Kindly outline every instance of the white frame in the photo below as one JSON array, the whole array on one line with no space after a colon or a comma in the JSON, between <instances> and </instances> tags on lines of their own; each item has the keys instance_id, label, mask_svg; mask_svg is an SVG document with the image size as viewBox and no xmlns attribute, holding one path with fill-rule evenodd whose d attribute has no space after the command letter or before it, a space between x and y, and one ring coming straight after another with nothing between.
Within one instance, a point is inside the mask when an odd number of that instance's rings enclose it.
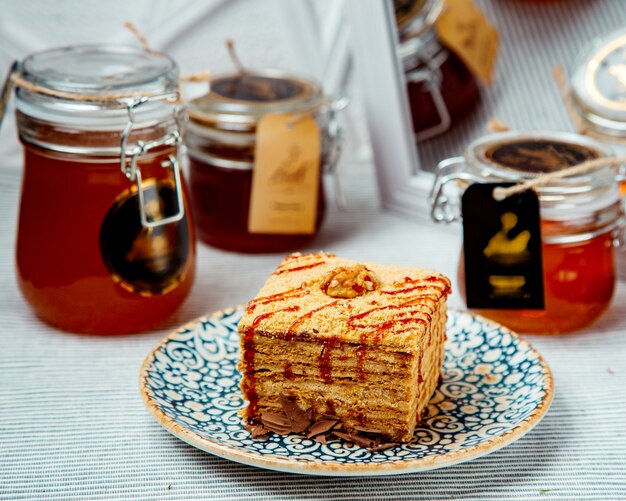
<instances>
[{"instance_id":1,"label":"white frame","mask_svg":"<svg viewBox=\"0 0 626 501\"><path fill-rule=\"evenodd\" d=\"M363 94L363 101L372 147L382 205L387 209L413 216L428 218L430 213L429 195L433 181L433 175L420 170L417 148L412 126L404 76L397 53L398 37L391 0L345 0L350 26L356 78Z\"/></svg>"}]
</instances>

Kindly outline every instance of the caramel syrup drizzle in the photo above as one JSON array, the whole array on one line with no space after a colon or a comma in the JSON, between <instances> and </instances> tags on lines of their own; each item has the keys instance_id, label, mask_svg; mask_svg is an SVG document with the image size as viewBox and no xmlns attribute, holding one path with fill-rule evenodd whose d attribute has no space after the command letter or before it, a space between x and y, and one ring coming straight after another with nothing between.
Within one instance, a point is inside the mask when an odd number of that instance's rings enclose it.
<instances>
[{"instance_id":1,"label":"caramel syrup drizzle","mask_svg":"<svg viewBox=\"0 0 626 501\"><path fill-rule=\"evenodd\" d=\"M286 333L285 339L291 339L295 335L295 331L297 328L299 326L307 320L311 318L314 314L326 309L336 306L339 302L339 300L336 300L319 307L311 310L300 316L291 324Z\"/></svg>"},{"instance_id":2,"label":"caramel syrup drizzle","mask_svg":"<svg viewBox=\"0 0 626 501\"><path fill-rule=\"evenodd\" d=\"M324 265L327 261L319 261L301 266L290 267L292 268L286 268L280 267L272 274L278 275L310 269Z\"/></svg>"},{"instance_id":3,"label":"caramel syrup drizzle","mask_svg":"<svg viewBox=\"0 0 626 501\"><path fill-rule=\"evenodd\" d=\"M258 412L258 394L256 389L255 366L255 354L254 333L256 329L263 321L272 316L281 312L294 312L299 310L300 306L292 306L259 315L255 318L249 327L245 330L243 340L243 359L246 377L243 378L242 390L249 403L246 412L248 419L255 417Z\"/></svg>"},{"instance_id":4,"label":"caramel syrup drizzle","mask_svg":"<svg viewBox=\"0 0 626 501\"><path fill-rule=\"evenodd\" d=\"M250 301L247 306L247 312L251 313L255 310L257 306L269 304L276 302L302 297L310 293L310 291L305 288L304 282L300 287L294 289L290 289L282 292L257 298Z\"/></svg>"},{"instance_id":5,"label":"caramel syrup drizzle","mask_svg":"<svg viewBox=\"0 0 626 501\"><path fill-rule=\"evenodd\" d=\"M284 379L293 380L295 376L294 375L292 366L291 362L287 361L285 361L283 368L283 376L286 378Z\"/></svg>"}]
</instances>

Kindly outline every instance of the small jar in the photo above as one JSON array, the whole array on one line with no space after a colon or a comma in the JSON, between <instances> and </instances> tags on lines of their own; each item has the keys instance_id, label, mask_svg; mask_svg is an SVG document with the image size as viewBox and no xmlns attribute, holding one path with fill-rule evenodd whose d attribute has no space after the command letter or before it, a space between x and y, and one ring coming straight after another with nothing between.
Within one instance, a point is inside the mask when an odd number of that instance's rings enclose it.
<instances>
[{"instance_id":1,"label":"small jar","mask_svg":"<svg viewBox=\"0 0 626 501\"><path fill-rule=\"evenodd\" d=\"M179 165L180 113L178 103L178 68L168 56L131 47L112 45L86 45L54 49L28 55L19 66L17 75L23 80L16 90L17 121L20 139L24 147L24 168L16 252L18 283L25 298L44 321L65 330L83 333L110 334L136 332L159 325L176 310L188 294L194 277L195 259L194 239Z\"/></svg>"},{"instance_id":2,"label":"small jar","mask_svg":"<svg viewBox=\"0 0 626 501\"><path fill-rule=\"evenodd\" d=\"M526 333L547 334L568 332L582 328L598 318L609 305L615 287L614 249L622 240L623 224L623 205L615 172L608 166L583 175L565 177L535 188L539 198L542 240L543 281L545 305L544 309L492 309L476 311L514 330ZM490 135L471 143L467 148L464 156L443 161L439 167L433 191L432 212L434 220L448 222L460 219L459 207L454 202L454 190L463 191L469 184L487 182L521 182L592 159L610 156L611 150L598 141L576 134L541 131L527 132L513 131ZM461 257L459 272L460 290L465 291L463 257Z\"/></svg>"},{"instance_id":3,"label":"small jar","mask_svg":"<svg viewBox=\"0 0 626 501\"><path fill-rule=\"evenodd\" d=\"M320 85L311 79L271 70L217 76L212 80L209 94L190 101L186 138L186 143L190 160L190 183L193 210L199 236L202 241L217 248L248 253L279 252L297 249L306 244L317 234L325 214L325 199L321 173L333 170L339 157L339 128L336 121L334 106L322 92ZM319 156L319 179L314 188L315 207L312 215L314 219L312 231L282 233L250 231L248 222L251 215L251 194L256 162L258 130L260 122L270 114L290 114L297 120L300 116L312 117L319 128L321 138ZM275 149L285 149L283 144L275 144Z\"/></svg>"},{"instance_id":4,"label":"small jar","mask_svg":"<svg viewBox=\"0 0 626 501\"><path fill-rule=\"evenodd\" d=\"M417 141L429 139L447 131L471 111L480 100L480 91L475 77L459 57L440 43L435 30L434 25L443 8L444 0L429 0L416 3L411 9L417 11L411 23L400 29L400 45L398 50L405 76L407 92L415 137Z\"/></svg>"}]
</instances>

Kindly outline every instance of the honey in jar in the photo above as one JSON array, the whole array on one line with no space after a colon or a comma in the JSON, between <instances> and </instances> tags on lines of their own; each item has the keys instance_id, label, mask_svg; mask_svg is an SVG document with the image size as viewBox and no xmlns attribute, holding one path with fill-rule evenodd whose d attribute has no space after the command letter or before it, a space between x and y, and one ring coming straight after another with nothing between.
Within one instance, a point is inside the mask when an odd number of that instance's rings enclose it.
<instances>
[{"instance_id":1,"label":"honey in jar","mask_svg":"<svg viewBox=\"0 0 626 501\"><path fill-rule=\"evenodd\" d=\"M186 197L186 189L179 168L180 112L176 104L178 71L174 62L165 55L124 46L90 45L49 50L28 56L20 65L19 74L26 84L17 88L17 119L20 139L24 147L24 168L16 253L18 284L26 300L43 320L61 329L83 333L108 334L136 332L157 326L174 313L187 295L193 282L195 263L194 239Z\"/></svg>"},{"instance_id":2,"label":"honey in jar","mask_svg":"<svg viewBox=\"0 0 626 501\"><path fill-rule=\"evenodd\" d=\"M333 105L323 93L319 84L311 79L271 70L266 70L216 76L212 81L210 93L194 100L189 104L189 119L186 132L186 143L190 159L190 185L193 210L199 237L205 243L222 249L250 253L271 252L295 250L306 244L317 234L325 214L325 198L321 174L333 170L338 158L338 130ZM250 223L254 215L253 196L253 184L259 168L259 137L262 123L272 116L292 117L294 125L303 120L311 120L322 138L316 148L316 180L305 187L304 195L312 197L312 208L303 217L311 220L307 228L286 231L280 228L256 229ZM290 149L286 144L263 144L285 156L284 163L289 164ZM272 200L273 206L288 209L299 202L293 195L287 200Z\"/></svg>"},{"instance_id":3,"label":"honey in jar","mask_svg":"<svg viewBox=\"0 0 626 501\"><path fill-rule=\"evenodd\" d=\"M544 308L540 309L476 309L475 311L516 331L524 333L551 334L575 331L588 325L598 318L609 305L615 288L615 248L621 237L623 218L623 208L615 172L609 166L585 174L557 179L536 188L540 206L541 244L541 256L543 267ZM464 157L442 163L436 180L433 214L436 220L451 220L458 217L454 207L445 207L444 185L455 179L461 190L471 182L517 182L582 163L587 160L609 156L611 151L601 143L580 135L554 132L508 132L488 136L472 143L467 149ZM459 267L459 282L461 293L465 291L464 259L462 254Z\"/></svg>"},{"instance_id":4,"label":"honey in jar","mask_svg":"<svg viewBox=\"0 0 626 501\"><path fill-rule=\"evenodd\" d=\"M443 0L423 0L419 2L394 2L400 37L399 55L404 72L411 117L416 140L421 141L434 137L447 131L473 110L480 100L480 92L478 81L460 57L440 43L434 24L445 6ZM413 18L409 22L405 21L409 12Z\"/></svg>"},{"instance_id":5,"label":"honey in jar","mask_svg":"<svg viewBox=\"0 0 626 501\"><path fill-rule=\"evenodd\" d=\"M570 110L573 120L582 124L582 130L609 145L619 156L626 155L626 28L623 27L595 40L581 52L581 56L571 74L570 86L572 106ZM622 280L626 280L626 252L619 252L617 256L618 277ZM622 194L626 193L626 166L623 166L620 174Z\"/></svg>"}]
</instances>

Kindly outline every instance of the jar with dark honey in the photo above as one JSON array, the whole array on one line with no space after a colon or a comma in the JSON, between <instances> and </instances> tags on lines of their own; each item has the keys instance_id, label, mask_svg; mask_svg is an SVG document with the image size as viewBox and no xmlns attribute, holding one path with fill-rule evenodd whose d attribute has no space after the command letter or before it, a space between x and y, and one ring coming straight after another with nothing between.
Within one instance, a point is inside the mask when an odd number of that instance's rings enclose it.
<instances>
[{"instance_id":1,"label":"jar with dark honey","mask_svg":"<svg viewBox=\"0 0 626 501\"><path fill-rule=\"evenodd\" d=\"M217 76L212 80L209 94L190 101L186 140L190 163L190 185L194 215L200 239L209 245L228 250L249 253L273 252L295 250L306 244L317 234L325 214L325 199L321 174L334 169L339 155L339 129L335 116L335 107L323 93L319 84L312 79L270 70L263 70ZM304 131L296 142L290 142L289 134L300 128Z\"/></svg>"},{"instance_id":2,"label":"jar with dark honey","mask_svg":"<svg viewBox=\"0 0 626 501\"><path fill-rule=\"evenodd\" d=\"M544 307L540 309L477 309L476 311L518 332L542 334L562 333L581 329L598 318L609 305L615 288L615 249L623 240L623 201L620 194L616 172L607 166L579 175L574 175L552 180L546 184L534 187L539 199L543 274ZM585 161L611 156L611 150L598 141L577 134L542 131L525 132L514 131L490 135L471 143L467 148L464 156L445 160L439 166L432 199L433 217L436 221L451 221L462 218L454 198L472 183L517 183L579 164ZM462 255L459 268L459 281L461 292L465 289L464 259Z\"/></svg>"},{"instance_id":3,"label":"jar with dark honey","mask_svg":"<svg viewBox=\"0 0 626 501\"><path fill-rule=\"evenodd\" d=\"M480 90L476 79L464 62L453 52L442 45L438 37L434 26L444 6L443 0L422 0L415 2L396 2L396 14L399 25L400 44L398 51L404 72L412 122L416 140L421 141L434 137L447 131L471 111L480 100ZM403 3L409 3L411 7L406 7L412 16L410 21L403 21L407 16L398 17L398 6Z\"/></svg>"},{"instance_id":4,"label":"jar with dark honey","mask_svg":"<svg viewBox=\"0 0 626 501\"><path fill-rule=\"evenodd\" d=\"M173 314L188 294L194 277L195 249L185 187L180 170L179 148L181 140L177 66L168 56L131 47L111 45L86 45L54 49L29 55L19 64L16 94L17 120L20 139L24 147L24 168L16 253L18 283L25 298L44 321L65 330L83 333L110 334L141 331L158 325Z\"/></svg>"}]
</instances>

